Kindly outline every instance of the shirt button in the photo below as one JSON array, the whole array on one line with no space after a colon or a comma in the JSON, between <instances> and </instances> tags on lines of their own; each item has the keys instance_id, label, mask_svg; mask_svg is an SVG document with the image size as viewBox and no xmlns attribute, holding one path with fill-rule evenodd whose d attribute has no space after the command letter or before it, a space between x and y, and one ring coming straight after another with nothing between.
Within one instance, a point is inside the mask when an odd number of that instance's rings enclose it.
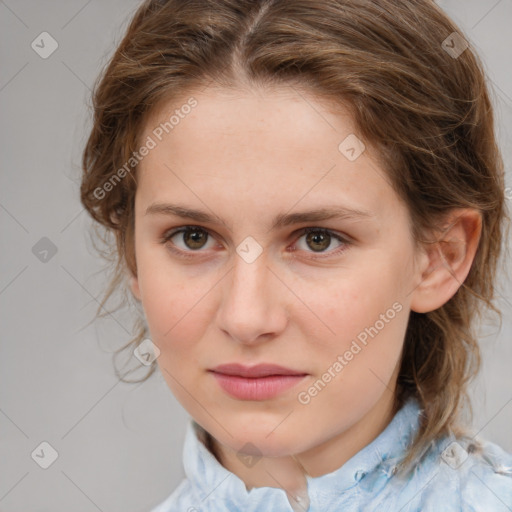
<instances>
[{"instance_id":1,"label":"shirt button","mask_svg":"<svg viewBox=\"0 0 512 512\"><path fill-rule=\"evenodd\" d=\"M367 473L362 470L358 470L355 474L354 476L356 481L360 481L366 474Z\"/></svg>"}]
</instances>

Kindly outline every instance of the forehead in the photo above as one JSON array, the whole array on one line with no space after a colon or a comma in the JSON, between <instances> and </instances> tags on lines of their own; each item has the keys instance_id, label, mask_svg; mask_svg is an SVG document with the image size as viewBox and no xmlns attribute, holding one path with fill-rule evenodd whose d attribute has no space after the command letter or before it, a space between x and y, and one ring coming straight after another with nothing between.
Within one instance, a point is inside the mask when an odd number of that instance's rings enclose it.
<instances>
[{"instance_id":1,"label":"forehead","mask_svg":"<svg viewBox=\"0 0 512 512\"><path fill-rule=\"evenodd\" d=\"M346 206L352 201L375 205L393 199L394 194L389 185L385 174L367 142L361 155L355 159L347 158L347 144L361 152L353 120L347 110L340 105L336 111L325 101L292 87L283 87L278 89L238 90L208 89L160 104L147 119L141 140L153 139L155 145L139 165L139 192L148 200L165 200L170 195L182 193L196 195L195 204L198 199L212 196L238 206L259 203L260 210L278 203L282 207L291 206L301 200L303 207L308 203L339 202Z\"/></svg>"},{"instance_id":2,"label":"forehead","mask_svg":"<svg viewBox=\"0 0 512 512\"><path fill-rule=\"evenodd\" d=\"M264 88L224 89L212 87L174 99L163 101L152 110L145 123L143 136L152 135L159 139L173 139L178 146L184 141L203 145L211 141L257 149L263 145L277 150L280 144L288 142L283 148L291 147L299 151L307 149L304 145L317 147L316 155L336 147L344 133L355 133L355 127L347 108L340 104L335 105L293 86L283 86L276 88Z\"/></svg>"}]
</instances>

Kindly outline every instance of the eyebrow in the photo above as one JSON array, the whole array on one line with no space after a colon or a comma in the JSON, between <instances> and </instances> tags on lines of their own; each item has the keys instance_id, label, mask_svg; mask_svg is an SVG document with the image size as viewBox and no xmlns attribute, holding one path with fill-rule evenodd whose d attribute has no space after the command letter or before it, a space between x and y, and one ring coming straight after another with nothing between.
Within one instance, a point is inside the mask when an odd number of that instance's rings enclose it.
<instances>
[{"instance_id":1,"label":"eyebrow","mask_svg":"<svg viewBox=\"0 0 512 512\"><path fill-rule=\"evenodd\" d=\"M341 220L344 219L351 219L360 220L375 216L371 212L363 210L346 208L339 206L333 206L299 212L291 213L278 214L274 219L271 226L271 230L282 228L290 225L308 222L315 222L333 219ZM164 203L152 203L146 210L145 215L170 215L203 223L218 224L222 225L231 231L231 228L224 220L217 215L179 205Z\"/></svg>"}]
</instances>

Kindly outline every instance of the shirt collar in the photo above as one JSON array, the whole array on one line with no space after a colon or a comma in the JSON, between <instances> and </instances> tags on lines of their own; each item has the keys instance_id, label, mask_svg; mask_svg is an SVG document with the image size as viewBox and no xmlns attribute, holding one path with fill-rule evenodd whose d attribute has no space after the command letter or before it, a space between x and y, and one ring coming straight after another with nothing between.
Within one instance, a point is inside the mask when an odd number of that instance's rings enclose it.
<instances>
[{"instance_id":1,"label":"shirt collar","mask_svg":"<svg viewBox=\"0 0 512 512\"><path fill-rule=\"evenodd\" d=\"M377 479L382 482L383 473L389 478L394 474L396 465L403 457L418 429L421 411L417 399L410 397L383 431L371 442L335 471L318 477L306 477L308 482L308 494L311 502L325 493L341 493L358 484L372 486ZM287 508L289 504L285 491L281 489L270 487L257 487L247 491L245 484L241 479L221 465L205 445L206 434L203 428L192 419L188 423L183 453L185 475L204 501L212 494L212 498L242 509L249 504L264 501Z\"/></svg>"}]
</instances>

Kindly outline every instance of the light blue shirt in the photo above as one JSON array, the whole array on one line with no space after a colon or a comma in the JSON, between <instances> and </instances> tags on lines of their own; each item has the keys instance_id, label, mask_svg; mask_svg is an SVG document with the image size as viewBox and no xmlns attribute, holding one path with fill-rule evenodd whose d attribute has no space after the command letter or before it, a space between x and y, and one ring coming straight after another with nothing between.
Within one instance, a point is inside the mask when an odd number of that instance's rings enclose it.
<instances>
[{"instance_id":1,"label":"light blue shirt","mask_svg":"<svg viewBox=\"0 0 512 512\"><path fill-rule=\"evenodd\" d=\"M308 512L355 511L402 512L444 512L453 511L476 512L512 512L512 455L493 443L477 438L484 448L473 451L474 440L468 437L456 439L452 434L434 442L421 465L417 466L407 480L400 480L394 473L395 464L402 458L418 427L420 409L415 399L409 399L381 434L335 471L318 477L307 477L310 504ZM275 487L258 487L247 491L244 481L223 467L203 443L204 430L194 421L189 420L183 452L184 469L186 477L171 495L151 512L294 512L285 491Z\"/></svg>"}]
</instances>

